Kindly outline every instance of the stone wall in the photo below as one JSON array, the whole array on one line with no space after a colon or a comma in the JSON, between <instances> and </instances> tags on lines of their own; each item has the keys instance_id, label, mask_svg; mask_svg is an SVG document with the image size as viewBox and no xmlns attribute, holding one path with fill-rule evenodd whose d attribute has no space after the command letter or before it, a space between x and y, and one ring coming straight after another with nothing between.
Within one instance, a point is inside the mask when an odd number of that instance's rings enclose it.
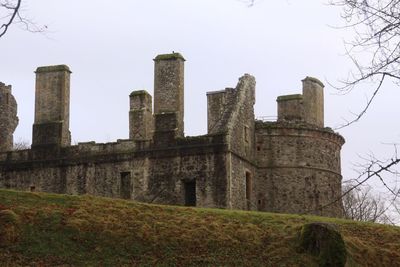
<instances>
[{"instance_id":1,"label":"stone wall","mask_svg":"<svg viewBox=\"0 0 400 267\"><path fill-rule=\"evenodd\" d=\"M227 160L229 170L228 184L229 188L228 203L228 207L238 209L255 209L255 203L253 183L252 181L256 170L254 154L254 115L255 93L255 80L253 76L247 74L240 78L236 88L228 88L223 91L211 92L207 92L208 108L208 133L223 133L228 135L229 153Z\"/></svg>"},{"instance_id":2,"label":"stone wall","mask_svg":"<svg viewBox=\"0 0 400 267\"><path fill-rule=\"evenodd\" d=\"M256 147L258 171L256 181L257 185L258 209L268 211L293 213L296 209L297 213L309 213L332 216L341 216L341 205L339 201L324 209L321 208L341 197L341 182L340 151L344 141L342 137L328 129L319 128L310 124L290 123L266 123L258 122L256 129Z\"/></svg>"},{"instance_id":3,"label":"stone wall","mask_svg":"<svg viewBox=\"0 0 400 267\"><path fill-rule=\"evenodd\" d=\"M13 149L13 134L18 124L17 109L17 104L12 92L11 86L7 86L3 83L0 82L0 152L9 151Z\"/></svg>"},{"instance_id":4,"label":"stone wall","mask_svg":"<svg viewBox=\"0 0 400 267\"><path fill-rule=\"evenodd\" d=\"M223 136L215 136L192 139L181 139L168 149L158 149L150 144L142 149L136 146L135 142L128 140L121 140L117 143L97 144L93 142L84 143L54 151L51 155L41 153L38 149L0 153L0 187L24 190L32 190L70 194L90 194L107 197L124 198L156 203L185 205L185 183L189 181L195 181L196 187L196 205L206 207L226 207L227 176L226 171L226 144Z\"/></svg>"},{"instance_id":5,"label":"stone wall","mask_svg":"<svg viewBox=\"0 0 400 267\"><path fill-rule=\"evenodd\" d=\"M240 78L235 88L227 88L221 91L207 93L208 109L208 134L200 136L185 137L183 124L184 108L184 58L178 53L160 55L155 58L154 99L154 115L152 111L152 97L145 91L135 91L130 94L129 129L129 139L103 144L88 142L70 146L69 120L69 68L64 65L37 68L35 122L33 128L33 144L30 150L0 152L0 187L71 194L86 194L129 199L153 203L294 213L308 213L332 216L341 216L341 201L334 202L341 195L340 149L344 142L343 138L328 128L323 128L323 84L316 79L307 77L303 82L303 95L278 96L278 121L269 123L256 121L254 117L255 91L255 77L246 74ZM0 135L6 136L0 142L3 147L0 151L11 150L12 136L16 123L16 103L4 104L4 97L11 89L0 84Z\"/></svg>"},{"instance_id":6,"label":"stone wall","mask_svg":"<svg viewBox=\"0 0 400 267\"><path fill-rule=\"evenodd\" d=\"M233 88L226 88L225 90L221 91L207 92L207 96L208 124L208 134L223 133L228 133L228 122L232 114L235 104L237 97L237 91Z\"/></svg>"},{"instance_id":7,"label":"stone wall","mask_svg":"<svg viewBox=\"0 0 400 267\"><path fill-rule=\"evenodd\" d=\"M254 157L254 130L255 124L254 115L255 93L255 78L252 76L247 74L240 78L236 88L235 100L231 102L232 108L230 111L230 115L226 121L227 132L230 138L230 150L241 157L249 161L253 161Z\"/></svg>"},{"instance_id":8,"label":"stone wall","mask_svg":"<svg viewBox=\"0 0 400 267\"><path fill-rule=\"evenodd\" d=\"M280 96L277 98L277 102L278 112L277 110L278 117L278 121L305 121L305 114L303 102L303 95L299 94L295 94L291 95Z\"/></svg>"},{"instance_id":9,"label":"stone wall","mask_svg":"<svg viewBox=\"0 0 400 267\"><path fill-rule=\"evenodd\" d=\"M258 170L257 169L253 162L248 161L240 157L234 153L229 153L228 163L230 168L228 186L229 184L229 208L237 209L252 210L257 210L256 199L255 176Z\"/></svg>"},{"instance_id":10,"label":"stone wall","mask_svg":"<svg viewBox=\"0 0 400 267\"><path fill-rule=\"evenodd\" d=\"M221 145L205 146L201 145L180 147L173 150L153 152L149 159L150 163L149 176L148 194L153 198L153 202L171 204L188 205L185 200L185 185L195 183L195 192L196 206L209 207L226 207L227 183L226 156L226 145L220 144Z\"/></svg>"}]
</instances>

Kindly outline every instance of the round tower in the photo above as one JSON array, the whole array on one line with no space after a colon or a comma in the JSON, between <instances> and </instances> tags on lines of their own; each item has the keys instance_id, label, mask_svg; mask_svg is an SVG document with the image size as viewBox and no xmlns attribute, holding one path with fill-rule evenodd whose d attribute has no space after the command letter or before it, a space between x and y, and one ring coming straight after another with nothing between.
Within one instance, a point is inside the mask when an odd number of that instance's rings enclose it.
<instances>
[{"instance_id":1,"label":"round tower","mask_svg":"<svg viewBox=\"0 0 400 267\"><path fill-rule=\"evenodd\" d=\"M323 84L315 78L306 77L303 81L303 95L278 96L278 120L274 122L265 122L257 121L256 126L256 149L259 171L257 179L258 205L258 210L286 213L303 213L337 217L342 217L341 186L342 180L340 154L341 148L345 141L343 137L324 126L323 115Z\"/></svg>"},{"instance_id":2,"label":"round tower","mask_svg":"<svg viewBox=\"0 0 400 267\"><path fill-rule=\"evenodd\" d=\"M12 93L10 85L6 86L5 84L0 82L0 152L12 151L13 147L13 134L18 124L17 109L17 104L15 99Z\"/></svg>"}]
</instances>

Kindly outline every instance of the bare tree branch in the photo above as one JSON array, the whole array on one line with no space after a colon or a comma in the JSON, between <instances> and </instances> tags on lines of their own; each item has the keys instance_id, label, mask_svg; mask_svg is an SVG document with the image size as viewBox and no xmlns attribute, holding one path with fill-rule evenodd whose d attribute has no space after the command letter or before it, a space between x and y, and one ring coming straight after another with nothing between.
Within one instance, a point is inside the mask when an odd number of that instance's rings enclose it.
<instances>
[{"instance_id":1,"label":"bare tree branch","mask_svg":"<svg viewBox=\"0 0 400 267\"><path fill-rule=\"evenodd\" d=\"M0 0L0 38L4 36L8 32L11 25L19 25L23 30L36 33L39 32L44 32L47 28L47 26L38 26L32 19L28 18L25 14L21 14L23 11L23 5L22 0Z\"/></svg>"},{"instance_id":2,"label":"bare tree branch","mask_svg":"<svg viewBox=\"0 0 400 267\"><path fill-rule=\"evenodd\" d=\"M366 209L368 208L370 212L374 210L374 208L370 206L375 206L374 214L381 219L386 218L387 222L394 222L385 213L390 207L397 208L396 202L400 197L400 189L396 186L390 186L388 181L398 181L399 176L399 172L396 168L400 167L400 159L397 153L397 146L394 144L394 153L391 158L383 160L376 158L372 153L366 157L361 157L363 163L357 164L359 174L357 178L353 179L351 184L344 187L340 196L330 202L323 205L316 210L309 210L305 212L307 213L319 211L330 207L338 202L343 202L344 208L346 208L346 202L353 202L357 199L358 214L366 214ZM373 178L376 178L390 194L390 198L384 201L380 199L371 200L372 197L364 196L370 194L364 191L360 193L360 188ZM345 216L350 217L356 217L356 214L354 210L350 210L348 215L345 212ZM388 175L395 176L393 177L388 177ZM371 216L372 213L367 213ZM381 202L384 203L382 207Z\"/></svg>"},{"instance_id":3,"label":"bare tree branch","mask_svg":"<svg viewBox=\"0 0 400 267\"><path fill-rule=\"evenodd\" d=\"M354 31L354 39L346 44L346 48L347 54L354 64L356 68L357 72L350 72L347 78L341 81L342 85L336 88L340 91L348 92L358 85L365 81L377 81L377 85L372 96L367 102L366 106L357 114L356 118L339 127L343 128L358 121L366 112L370 106L385 80L392 80L395 84L400 85L400 0L331 0L330 5L342 7L342 17L347 23L346 28L352 28Z\"/></svg>"},{"instance_id":4,"label":"bare tree branch","mask_svg":"<svg viewBox=\"0 0 400 267\"><path fill-rule=\"evenodd\" d=\"M9 11L9 14L4 18L8 18L8 21L7 21L1 25L0 30L0 38L5 35L8 30L10 26L14 21L16 17L20 18L20 16L18 15L21 5L22 0L16 0L18 1L14 4L10 1L7 0L3 2L0 2L0 7L1 7Z\"/></svg>"},{"instance_id":5,"label":"bare tree branch","mask_svg":"<svg viewBox=\"0 0 400 267\"><path fill-rule=\"evenodd\" d=\"M250 7L254 6L254 5L256 1L257 0L238 0L244 3Z\"/></svg>"}]
</instances>

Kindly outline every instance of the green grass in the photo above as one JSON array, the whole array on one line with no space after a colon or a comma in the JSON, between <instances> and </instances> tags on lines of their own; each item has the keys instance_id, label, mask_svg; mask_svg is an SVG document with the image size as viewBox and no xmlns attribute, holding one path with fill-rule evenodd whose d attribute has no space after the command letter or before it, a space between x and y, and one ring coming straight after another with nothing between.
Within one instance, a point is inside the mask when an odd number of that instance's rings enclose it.
<instances>
[{"instance_id":1,"label":"green grass","mask_svg":"<svg viewBox=\"0 0 400 267\"><path fill-rule=\"evenodd\" d=\"M2 223L0 214L0 232L7 233L0 241L0 266L177 266L318 266L316 258L298 249L298 239L301 228L306 223L318 221L337 224L342 234L349 254L347 266L400 266L400 228L368 223L357 223L350 221L322 217L211 209L191 208L155 205L89 196L73 196L39 193L30 193L5 190L0 190L0 211L7 211L7 221Z\"/></svg>"}]
</instances>

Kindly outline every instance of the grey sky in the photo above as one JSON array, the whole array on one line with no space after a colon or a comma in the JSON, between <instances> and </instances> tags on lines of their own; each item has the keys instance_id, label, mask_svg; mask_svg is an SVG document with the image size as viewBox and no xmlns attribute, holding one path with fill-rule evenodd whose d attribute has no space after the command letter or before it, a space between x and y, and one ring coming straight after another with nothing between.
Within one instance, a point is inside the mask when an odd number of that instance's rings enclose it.
<instances>
[{"instance_id":1,"label":"grey sky","mask_svg":"<svg viewBox=\"0 0 400 267\"><path fill-rule=\"evenodd\" d=\"M237 0L169 0L121 1L31 0L24 3L28 15L38 23L48 25L47 35L27 33L15 27L0 41L0 81L13 85L13 92L18 102L20 123L15 134L15 139L31 140L34 105L34 71L38 66L60 64L68 64L73 72L71 84L71 122L72 141L90 141L105 142L128 137L128 95L132 90L145 89L153 93L153 59L157 54L175 51L182 53L186 59L185 94L185 131L187 135L206 134L206 92L235 86L239 77L245 73L253 74L257 79L255 116L276 116L276 96L285 94L301 92L301 80L306 76L315 76L325 83L325 125L334 127L342 123L342 118L351 118L350 111L360 111L371 91L371 86L367 85L341 97L327 82L335 83L346 75L353 65L344 54L343 38L351 37L351 33L329 27L341 25L340 10L326 5L324 1L259 1L252 9ZM354 176L350 163L359 161L357 156L373 151L378 155L391 153L392 147L381 144L396 142L399 138L400 130L397 122L400 111L398 107L399 91L395 85L387 83L371 108L361 122L339 131L347 139L342 154L343 175L348 178Z\"/></svg>"}]
</instances>

